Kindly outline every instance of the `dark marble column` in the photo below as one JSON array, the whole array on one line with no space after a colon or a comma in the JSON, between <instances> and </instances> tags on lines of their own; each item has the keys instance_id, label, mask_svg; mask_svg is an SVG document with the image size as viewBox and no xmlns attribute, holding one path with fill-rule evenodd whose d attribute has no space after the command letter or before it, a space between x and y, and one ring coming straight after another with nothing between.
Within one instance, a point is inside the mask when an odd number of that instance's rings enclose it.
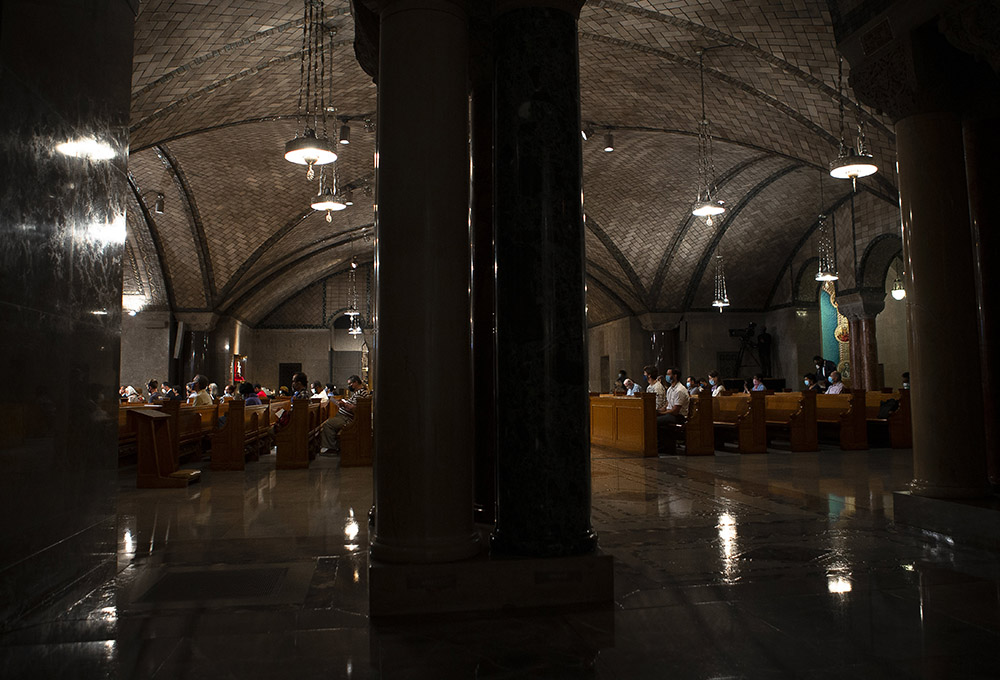
<instances>
[{"instance_id":1,"label":"dark marble column","mask_svg":"<svg viewBox=\"0 0 1000 680\"><path fill-rule=\"evenodd\" d=\"M968 117L964 124L963 134L970 213L973 234L980 342L981 382L984 405L984 419L990 481L995 485L1000 485L1000 415L994 389L1000 382L1000 311L996 302L1000 297L1000 270L996 265L996 253L1000 252L1000 206L995 199L995 190L1000 184L1000 170L997 166L997 160L1000 156L1000 115Z\"/></svg>"},{"instance_id":2,"label":"dark marble column","mask_svg":"<svg viewBox=\"0 0 1000 680\"><path fill-rule=\"evenodd\" d=\"M837 297L839 311L847 318L849 324L851 373L850 383L853 389L876 390L882 388L878 381L878 355L876 335L876 317L884 308L885 292L881 289L865 289L841 293Z\"/></svg>"},{"instance_id":3,"label":"dark marble column","mask_svg":"<svg viewBox=\"0 0 1000 680\"><path fill-rule=\"evenodd\" d=\"M916 114L896 122L900 196L909 325L909 345L915 476L911 486L914 494L940 498L980 497L988 492L984 426L978 414L982 414L982 394L977 389L965 392L962 399L940 399L938 386L943 371L960 376L981 376L981 367L975 345L978 333L972 233L968 220L968 208L960 116L951 112Z\"/></svg>"},{"instance_id":4,"label":"dark marble column","mask_svg":"<svg viewBox=\"0 0 1000 680\"><path fill-rule=\"evenodd\" d=\"M124 0L57 4L4 0L0 30L0 328L0 372L8 389L0 399L0 462L4 478L0 517L0 629L6 629L31 609L45 603L55 609L80 599L98 583L114 577L116 560L117 426L123 244L125 237L127 131L134 14Z\"/></svg>"},{"instance_id":5,"label":"dark marble column","mask_svg":"<svg viewBox=\"0 0 1000 680\"><path fill-rule=\"evenodd\" d=\"M470 276L468 73L467 17L460 4L438 0L389 0L380 4L376 225L377 303L375 361L375 520L370 554L375 561L401 563L454 561L469 557L481 549L473 521L473 440Z\"/></svg>"},{"instance_id":6,"label":"dark marble column","mask_svg":"<svg viewBox=\"0 0 1000 680\"><path fill-rule=\"evenodd\" d=\"M473 54L472 65L471 109L473 269L472 292L473 314L473 360L475 435L475 509L477 522L492 525L495 521L496 493L496 405L495 350L495 299L493 203L493 64L487 25L476 22L479 49Z\"/></svg>"},{"instance_id":7,"label":"dark marble column","mask_svg":"<svg viewBox=\"0 0 1000 680\"><path fill-rule=\"evenodd\" d=\"M495 134L495 192L498 466L497 522L493 538L494 552L509 555L550 556L585 554L596 549L596 537L590 522L591 499L582 204L582 178L577 31L578 2L558 7L500 5L494 24L496 71Z\"/></svg>"}]
</instances>

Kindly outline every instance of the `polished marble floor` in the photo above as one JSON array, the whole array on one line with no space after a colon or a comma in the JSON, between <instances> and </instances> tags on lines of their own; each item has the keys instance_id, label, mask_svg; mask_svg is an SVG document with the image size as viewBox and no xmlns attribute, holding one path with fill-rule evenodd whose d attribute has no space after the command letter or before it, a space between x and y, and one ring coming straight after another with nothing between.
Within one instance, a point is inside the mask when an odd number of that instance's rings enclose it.
<instances>
[{"instance_id":1,"label":"polished marble floor","mask_svg":"<svg viewBox=\"0 0 1000 680\"><path fill-rule=\"evenodd\" d=\"M0 640L0 677L79 678L581 678L634 680L651 678L1000 678L1000 555L949 538L894 524L892 491L903 488L912 474L909 452L883 450L797 454L775 451L765 455L643 459L597 448L593 451L593 521L603 550L615 559L615 603L604 609L434 618L372 626L366 613L367 511L372 501L369 469L339 469L336 459L321 458L307 471L275 471L272 455L238 473L204 473L203 482L184 490L136 490L133 467L120 472L117 573L80 603L36 614Z\"/></svg>"}]
</instances>

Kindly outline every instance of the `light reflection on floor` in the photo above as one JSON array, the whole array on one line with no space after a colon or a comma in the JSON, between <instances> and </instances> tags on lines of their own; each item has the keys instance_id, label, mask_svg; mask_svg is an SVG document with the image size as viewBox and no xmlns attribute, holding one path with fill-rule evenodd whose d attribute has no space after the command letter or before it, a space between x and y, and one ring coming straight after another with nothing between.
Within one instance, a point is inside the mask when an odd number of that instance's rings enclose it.
<instances>
[{"instance_id":1,"label":"light reflection on floor","mask_svg":"<svg viewBox=\"0 0 1000 680\"><path fill-rule=\"evenodd\" d=\"M122 470L119 509L118 577L67 611L43 613L0 639L0 677L311 678L777 678L996 677L1000 636L1000 556L892 524L892 491L903 488L912 474L909 451L840 452L642 459L603 449L593 449L593 521L603 550L615 556L615 605L605 610L494 616L474 615L371 626L367 617L367 510L372 502L370 469L339 469L335 459L319 459L306 471L275 471L271 455L240 473L205 472L204 482L187 490L136 490L132 470ZM160 574L205 574L205 580L231 573L234 590L223 600L193 588L161 602L144 596ZM266 587L252 579L266 573L284 575Z\"/></svg>"}]
</instances>

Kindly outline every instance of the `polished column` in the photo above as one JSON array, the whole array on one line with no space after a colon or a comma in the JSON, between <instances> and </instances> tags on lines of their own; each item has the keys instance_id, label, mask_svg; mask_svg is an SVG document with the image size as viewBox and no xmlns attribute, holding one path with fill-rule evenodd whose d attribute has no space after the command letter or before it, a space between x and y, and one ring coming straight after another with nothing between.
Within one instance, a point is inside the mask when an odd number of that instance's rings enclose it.
<instances>
[{"instance_id":1,"label":"polished column","mask_svg":"<svg viewBox=\"0 0 1000 680\"><path fill-rule=\"evenodd\" d=\"M876 335L876 317L884 308L885 292L880 289L862 289L843 293L837 296L838 310L848 319L849 329L851 370L850 382L852 389L877 390L881 388L878 378L878 355Z\"/></svg>"},{"instance_id":2,"label":"polished column","mask_svg":"<svg viewBox=\"0 0 1000 680\"><path fill-rule=\"evenodd\" d=\"M909 115L896 123L898 166L907 295L914 451L913 494L943 498L978 497L988 492L981 391L971 390L964 392L961 399L940 399L940 384L946 375L981 376L981 366L975 344L978 334L973 249L965 175L961 118L957 113L938 112Z\"/></svg>"},{"instance_id":3,"label":"polished column","mask_svg":"<svg viewBox=\"0 0 1000 680\"><path fill-rule=\"evenodd\" d=\"M1000 115L980 115L965 118L963 131L969 204L973 233L980 341L981 383L984 405L984 419L990 481L995 485L1000 485L1000 428L997 421L1000 416L993 386L1000 385L1000 314L996 305L1000 295L1000 271L996 265L997 254L1000 250L1000 210L994 194L1000 183L1000 170L997 166L997 160L1000 156Z\"/></svg>"},{"instance_id":4,"label":"polished column","mask_svg":"<svg viewBox=\"0 0 1000 680\"><path fill-rule=\"evenodd\" d=\"M585 297L577 15L582 2L499 3L494 25L495 69L495 190L498 483L497 521L492 543L495 553L531 556L583 555L596 549L596 536L590 524L591 503Z\"/></svg>"},{"instance_id":5,"label":"polished column","mask_svg":"<svg viewBox=\"0 0 1000 680\"><path fill-rule=\"evenodd\" d=\"M377 332L375 395L375 519L370 557L377 562L441 562L468 558L481 548L473 524L473 444L470 300L469 156L467 18L461 5L443 0L388 0L378 4L380 14L376 210Z\"/></svg>"}]
</instances>

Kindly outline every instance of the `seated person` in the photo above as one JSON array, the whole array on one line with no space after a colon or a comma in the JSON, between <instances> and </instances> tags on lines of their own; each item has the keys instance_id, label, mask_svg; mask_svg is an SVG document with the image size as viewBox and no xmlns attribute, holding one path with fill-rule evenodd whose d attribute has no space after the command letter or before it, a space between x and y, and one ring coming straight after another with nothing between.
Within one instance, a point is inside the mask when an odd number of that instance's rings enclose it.
<instances>
[{"instance_id":1,"label":"seated person","mask_svg":"<svg viewBox=\"0 0 1000 680\"><path fill-rule=\"evenodd\" d=\"M708 384L712 389L712 396L718 398L725 389L717 371L712 371L708 374L709 378Z\"/></svg>"},{"instance_id":2,"label":"seated person","mask_svg":"<svg viewBox=\"0 0 1000 680\"><path fill-rule=\"evenodd\" d=\"M667 389L664 383L659 380L659 376L658 369L653 365L646 365L643 370L644 376L648 384L646 392L656 394L656 407L657 411L665 407Z\"/></svg>"},{"instance_id":3,"label":"seated person","mask_svg":"<svg viewBox=\"0 0 1000 680\"><path fill-rule=\"evenodd\" d=\"M643 391L642 387L631 380L630 378L626 378L623 382L626 392L626 396L637 396Z\"/></svg>"},{"instance_id":4,"label":"seated person","mask_svg":"<svg viewBox=\"0 0 1000 680\"><path fill-rule=\"evenodd\" d=\"M690 396L693 396L700 393L702 390L701 379L694 377L690 377L686 380L685 384Z\"/></svg>"},{"instance_id":5,"label":"seated person","mask_svg":"<svg viewBox=\"0 0 1000 680\"><path fill-rule=\"evenodd\" d=\"M312 399L317 400L326 401L329 397L325 387L320 381L314 381L311 386L312 392Z\"/></svg>"},{"instance_id":6,"label":"seated person","mask_svg":"<svg viewBox=\"0 0 1000 680\"><path fill-rule=\"evenodd\" d=\"M209 382L205 375L197 374L191 384L193 390L192 394L188 397L187 404L197 406L208 406L213 405L214 401L208 391Z\"/></svg>"},{"instance_id":7,"label":"seated person","mask_svg":"<svg viewBox=\"0 0 1000 680\"><path fill-rule=\"evenodd\" d=\"M826 391L826 394L839 394L843 392L844 388L839 371L832 371L830 375L830 384Z\"/></svg>"},{"instance_id":8,"label":"seated person","mask_svg":"<svg viewBox=\"0 0 1000 680\"><path fill-rule=\"evenodd\" d=\"M658 415L657 420L658 425L665 424L683 424L687 418L690 398L687 388L682 382L679 370L675 368L668 368L665 378L670 387L666 392L664 405L657 408Z\"/></svg>"},{"instance_id":9,"label":"seated person","mask_svg":"<svg viewBox=\"0 0 1000 680\"><path fill-rule=\"evenodd\" d=\"M817 393L822 393L823 391L819 384L815 373L805 373L803 380L806 391L814 391Z\"/></svg>"},{"instance_id":10,"label":"seated person","mask_svg":"<svg viewBox=\"0 0 1000 680\"><path fill-rule=\"evenodd\" d=\"M257 396L257 392L254 388L254 386L247 382L240 382L240 394L247 406L260 406L261 404L260 397Z\"/></svg>"},{"instance_id":11,"label":"seated person","mask_svg":"<svg viewBox=\"0 0 1000 680\"><path fill-rule=\"evenodd\" d=\"M344 399L337 400L338 410L337 414L329 418L324 422L322 430L322 443L321 454L339 452L339 441L338 436L341 429L353 421L355 407L359 398L371 396L357 375L351 375L348 379L348 387L352 395Z\"/></svg>"},{"instance_id":12,"label":"seated person","mask_svg":"<svg viewBox=\"0 0 1000 680\"><path fill-rule=\"evenodd\" d=\"M305 373L299 372L295 372L291 378L292 391L291 391L293 399L311 399L313 395L308 379Z\"/></svg>"},{"instance_id":13,"label":"seated person","mask_svg":"<svg viewBox=\"0 0 1000 680\"><path fill-rule=\"evenodd\" d=\"M754 374L752 378L752 382L753 386L750 391L764 391L767 389L763 381L763 376L760 374Z\"/></svg>"},{"instance_id":14,"label":"seated person","mask_svg":"<svg viewBox=\"0 0 1000 680\"><path fill-rule=\"evenodd\" d=\"M147 382L147 401L152 404L160 402L163 398L159 391L159 385L157 380L152 379Z\"/></svg>"}]
</instances>

